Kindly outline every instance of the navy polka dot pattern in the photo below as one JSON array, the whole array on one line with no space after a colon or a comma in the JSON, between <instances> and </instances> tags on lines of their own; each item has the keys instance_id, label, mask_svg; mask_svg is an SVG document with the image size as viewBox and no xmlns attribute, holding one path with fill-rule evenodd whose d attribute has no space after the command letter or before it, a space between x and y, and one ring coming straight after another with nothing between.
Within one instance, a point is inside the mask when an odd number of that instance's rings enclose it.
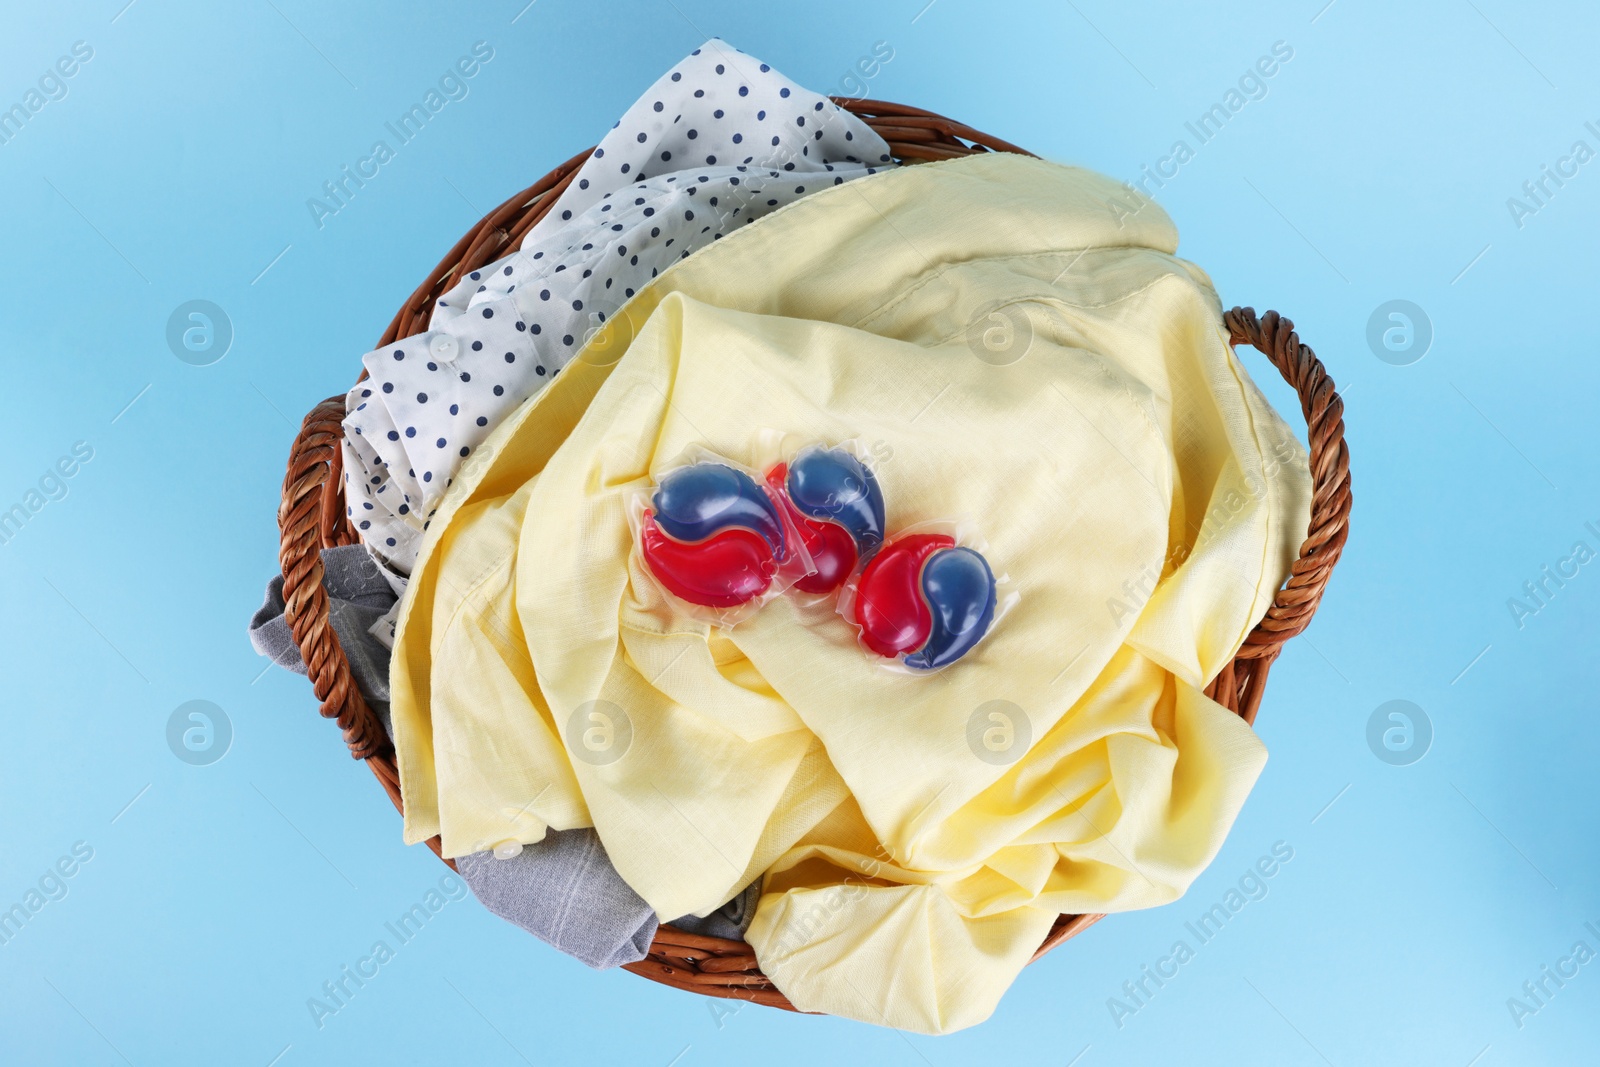
<instances>
[{"instance_id":1,"label":"navy polka dot pattern","mask_svg":"<svg viewBox=\"0 0 1600 1067\"><path fill-rule=\"evenodd\" d=\"M426 527L460 467L502 421L552 379L636 292L697 249L810 193L892 166L887 145L856 117L715 38L693 52L654 84L607 134L558 201L513 254L462 277L435 305L428 331L364 356L369 377L347 395L343 456L348 500L367 511L366 543L394 573L410 574Z\"/></svg>"}]
</instances>

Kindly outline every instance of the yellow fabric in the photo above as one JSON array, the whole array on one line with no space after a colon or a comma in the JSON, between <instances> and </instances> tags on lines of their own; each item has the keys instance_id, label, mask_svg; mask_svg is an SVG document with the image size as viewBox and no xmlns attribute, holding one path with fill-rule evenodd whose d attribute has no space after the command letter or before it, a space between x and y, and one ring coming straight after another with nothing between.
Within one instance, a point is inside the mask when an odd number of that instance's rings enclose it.
<instances>
[{"instance_id":1,"label":"yellow fabric","mask_svg":"<svg viewBox=\"0 0 1600 1067\"><path fill-rule=\"evenodd\" d=\"M1215 854L1266 758L1255 734L1200 691L1234 653L1286 575L1308 522L1309 476L1304 453L1228 349L1217 298L1203 272L1175 257L1176 231L1154 204L1129 217L1118 185L1084 170L993 154L899 170L814 194L719 242L661 276L553 384L498 430L460 477L434 522L402 609L391 679L408 843L441 834L446 857L574 826L595 825L619 873L664 917L711 910L764 870L769 876L748 938L764 968L797 1006L924 1032L949 1032L985 1019L1060 913L1129 910L1175 900ZM751 465L763 431L830 443L856 437L873 447L892 531L926 520L968 518L982 531L995 572L1009 574L1021 599L972 655L932 677L884 672L831 610L782 596L727 633L678 612L638 570L623 501L695 444ZM1022 357L1005 365L983 346L990 305L1009 305ZM592 725L608 762L574 746Z\"/></svg>"}]
</instances>

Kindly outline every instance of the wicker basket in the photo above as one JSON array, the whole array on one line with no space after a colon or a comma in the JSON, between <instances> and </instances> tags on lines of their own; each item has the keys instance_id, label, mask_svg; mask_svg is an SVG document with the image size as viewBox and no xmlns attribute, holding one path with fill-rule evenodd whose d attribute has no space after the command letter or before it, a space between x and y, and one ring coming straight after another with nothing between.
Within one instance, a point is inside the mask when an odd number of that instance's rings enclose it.
<instances>
[{"instance_id":1,"label":"wicker basket","mask_svg":"<svg viewBox=\"0 0 1600 1067\"><path fill-rule=\"evenodd\" d=\"M319 550L359 540L345 513L340 447L343 393L320 402L306 417L291 450L279 513L286 617L301 650L324 717L336 719L353 757L365 760L397 808L403 808L394 751L375 712L363 701L330 623ZM1345 543L1352 500L1341 398L1312 349L1300 343L1289 319L1236 307L1223 316L1233 345L1246 343L1262 351L1298 394L1306 423L1314 488L1309 529L1289 577L1265 616L1205 692L1252 724L1262 699L1267 675L1284 642L1307 628ZM491 212L458 241L400 309L376 347L426 330L429 311L460 274L479 268L515 247L562 193L590 152L571 158ZM747 943L693 934L661 925L647 957L626 969L664 984L706 995L742 999L790 1010L797 1010L763 973ZM897 104L838 97L837 102L861 118L887 141L896 160L906 162L949 159L992 150L1028 154L1022 149L932 113ZM1102 915L1061 915L1035 955L1035 959L1099 920ZM427 843L439 853L438 837Z\"/></svg>"}]
</instances>

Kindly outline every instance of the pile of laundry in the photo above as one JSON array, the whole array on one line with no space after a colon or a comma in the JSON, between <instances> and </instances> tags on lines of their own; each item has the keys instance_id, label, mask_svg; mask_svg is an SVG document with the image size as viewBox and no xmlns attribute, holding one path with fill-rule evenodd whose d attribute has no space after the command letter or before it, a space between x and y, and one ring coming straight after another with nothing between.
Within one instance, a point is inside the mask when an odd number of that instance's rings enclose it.
<instances>
[{"instance_id":1,"label":"pile of laundry","mask_svg":"<svg viewBox=\"0 0 1600 1067\"><path fill-rule=\"evenodd\" d=\"M1266 758L1253 731L1203 693L1268 607L1307 529L1311 481L1303 450L1233 357L1210 279L1176 255L1177 233L1159 208L1117 213L1118 184L1089 172L1001 153L897 167L884 140L849 112L716 39L672 67L619 120L515 252L463 277L437 301L428 330L367 354L344 421L345 501L362 543L322 552L331 622L364 697L379 711L397 751L408 844L436 837L485 906L594 968L642 960L662 919L684 930L748 941L764 971L797 1007L933 1034L986 1019L1060 914L1148 908L1178 898L1215 855ZM883 529L914 531L945 520L982 520L982 556L947 539L896 561L903 626L937 629L941 601L924 561L934 551L990 583L968 597L987 630L937 672L883 670L830 599L783 595L729 628L673 595L643 557L629 506L695 453L728 457L720 470L767 471L774 440L853 445L830 462L872 484ZM256 649L303 674L277 578L250 626ZM1018 333L1005 360L984 347L996 322ZM881 537L851 545L844 568L869 568ZM738 493L697 497L767 507L754 480ZM1019 593L996 624L994 573ZM654 535L693 538L693 523ZM754 534L712 521L722 538Z\"/></svg>"}]
</instances>

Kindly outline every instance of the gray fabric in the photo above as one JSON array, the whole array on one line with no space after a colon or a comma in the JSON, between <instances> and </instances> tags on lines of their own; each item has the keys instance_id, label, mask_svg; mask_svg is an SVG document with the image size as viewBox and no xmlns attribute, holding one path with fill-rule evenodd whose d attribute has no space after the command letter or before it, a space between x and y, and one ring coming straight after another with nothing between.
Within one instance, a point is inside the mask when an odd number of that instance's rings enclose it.
<instances>
[{"instance_id":1,"label":"gray fabric","mask_svg":"<svg viewBox=\"0 0 1600 1067\"><path fill-rule=\"evenodd\" d=\"M660 922L654 912L617 874L593 828L548 832L542 842L525 846L517 856L500 860L487 851L456 858L458 872L486 908L556 948L598 970L644 959Z\"/></svg>"},{"instance_id":2,"label":"gray fabric","mask_svg":"<svg viewBox=\"0 0 1600 1067\"><path fill-rule=\"evenodd\" d=\"M742 940L753 918L761 893L762 879L758 877L754 882L721 907L704 917L689 915L672 920L669 925L686 932L735 940Z\"/></svg>"},{"instance_id":3,"label":"gray fabric","mask_svg":"<svg viewBox=\"0 0 1600 1067\"><path fill-rule=\"evenodd\" d=\"M323 586L328 595L330 623L350 665L352 677L363 696L382 719L386 732L391 733L388 672L391 653L369 630L398 599L385 576L361 544L324 549L320 552L324 570ZM308 672L284 614L283 580L280 574L268 584L264 602L249 622L249 636L254 649L277 664L304 676Z\"/></svg>"},{"instance_id":4,"label":"gray fabric","mask_svg":"<svg viewBox=\"0 0 1600 1067\"><path fill-rule=\"evenodd\" d=\"M658 917L615 871L594 829L586 828L548 832L543 842L524 847L520 855L502 861L486 851L456 858L458 871L485 908L597 970L644 959L659 924ZM392 652L368 630L398 599L390 581L361 544L323 549L324 587L330 599L330 622L350 664L353 679L392 737L388 670ZM303 675L308 673L285 617L281 575L268 584L264 603L250 619L249 634L253 648L276 664ZM681 930L740 940L752 917L761 885L759 880L704 919L690 916L674 921Z\"/></svg>"}]
</instances>

